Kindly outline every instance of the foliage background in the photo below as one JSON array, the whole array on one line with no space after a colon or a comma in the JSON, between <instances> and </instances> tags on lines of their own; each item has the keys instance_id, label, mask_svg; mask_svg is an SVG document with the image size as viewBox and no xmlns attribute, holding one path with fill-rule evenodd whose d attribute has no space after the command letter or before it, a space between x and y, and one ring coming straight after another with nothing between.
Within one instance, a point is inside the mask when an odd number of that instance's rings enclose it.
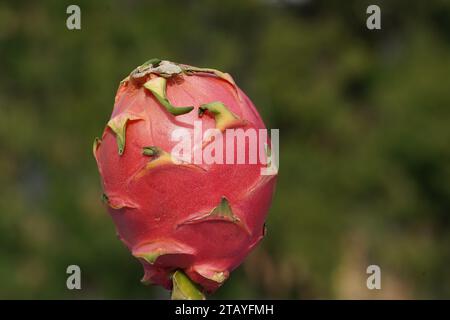
<instances>
[{"instance_id":1,"label":"foliage background","mask_svg":"<svg viewBox=\"0 0 450 320\"><path fill-rule=\"evenodd\" d=\"M91 153L92 138L100 133L110 114L117 83L136 66L153 56L200 66L209 66L228 71L255 102L269 128L279 128L281 137L281 161L278 188L268 221L269 235L213 298L450 298L450 75L450 2L442 0L418 1L323 1L316 0L190 1L86 1L16 1L0 2L0 298L132 298L168 298L168 293L161 289L143 286L139 281L142 274L141 266L116 238L112 223L100 201L101 190L96 166ZM365 28L366 7L374 2L382 7L382 31L370 31ZM70 31L65 27L67 6L76 3L82 8L82 31ZM66 266L76 264L82 268L82 291L66 290ZM368 264L378 264L382 270L382 290L369 291L365 286Z\"/></svg>"}]
</instances>

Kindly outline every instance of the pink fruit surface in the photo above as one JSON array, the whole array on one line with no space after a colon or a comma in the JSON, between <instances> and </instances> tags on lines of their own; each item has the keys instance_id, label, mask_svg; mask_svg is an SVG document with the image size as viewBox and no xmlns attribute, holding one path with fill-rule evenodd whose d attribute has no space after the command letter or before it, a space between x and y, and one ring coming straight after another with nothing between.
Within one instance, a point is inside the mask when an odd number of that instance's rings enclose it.
<instances>
[{"instance_id":1,"label":"pink fruit surface","mask_svg":"<svg viewBox=\"0 0 450 320\"><path fill-rule=\"evenodd\" d=\"M265 125L251 101L236 85L229 75L213 69L205 69L153 59L134 70L118 87L113 112L101 138L94 141L94 152L101 178L105 202L117 228L118 235L132 253L143 265L145 273L142 282L160 285L170 290L172 285L171 276L175 270L181 270L206 292L213 292L223 283L264 235L264 224L275 187L276 175L261 175L261 168L268 165L259 162L255 164L197 163L173 160L170 153L179 141L173 141L172 133L182 127L195 144L194 121L201 121L203 131L216 128L221 132L231 128L254 129L265 129ZM205 149L208 144L203 142L192 147Z\"/></svg>"}]
</instances>

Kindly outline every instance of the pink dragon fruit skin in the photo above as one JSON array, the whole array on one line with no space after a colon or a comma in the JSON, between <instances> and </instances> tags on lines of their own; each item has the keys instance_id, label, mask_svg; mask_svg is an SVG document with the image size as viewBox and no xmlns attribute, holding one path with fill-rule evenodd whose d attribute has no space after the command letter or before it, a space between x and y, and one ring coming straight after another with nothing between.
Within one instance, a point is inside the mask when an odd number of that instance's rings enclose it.
<instances>
[{"instance_id":1,"label":"pink dragon fruit skin","mask_svg":"<svg viewBox=\"0 0 450 320\"><path fill-rule=\"evenodd\" d=\"M265 126L255 107L249 99L235 84L230 75L211 69L203 69L154 59L134 70L119 86L111 119L105 129L101 139L95 139L94 153L101 177L105 202L117 228L118 235L132 253L143 265L145 273L142 282L160 285L170 290L172 286L171 276L175 270L181 270L207 293L214 292L229 276L230 272L240 264L250 251L264 236L264 223L271 201L277 175L261 175L262 164L198 164L174 163L168 155L178 142L171 139L172 131L184 127L194 140L194 121L202 121L203 131L212 128L217 128L222 131L235 127L261 129ZM217 110L210 106L212 102L219 102Z\"/></svg>"}]
</instances>

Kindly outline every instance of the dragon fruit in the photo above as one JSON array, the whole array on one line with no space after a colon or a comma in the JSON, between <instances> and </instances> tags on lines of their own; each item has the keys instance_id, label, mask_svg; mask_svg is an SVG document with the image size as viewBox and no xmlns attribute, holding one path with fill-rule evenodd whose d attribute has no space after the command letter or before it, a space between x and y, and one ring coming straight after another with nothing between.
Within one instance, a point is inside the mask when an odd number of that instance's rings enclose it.
<instances>
[{"instance_id":1,"label":"dragon fruit","mask_svg":"<svg viewBox=\"0 0 450 320\"><path fill-rule=\"evenodd\" d=\"M224 133L230 129L266 129L255 107L246 95L239 89L230 75L214 69L200 68L153 58L137 68L120 83L115 99L114 109L101 138L95 138L93 150L100 174L104 192L103 199L116 226L118 236L143 266L144 272L142 282L160 285L172 291L172 298L202 298L204 293L212 293L223 283L265 234L265 218L270 205L275 186L277 171L262 175L261 169L270 165L270 148L265 149L266 160L255 163L230 163L224 158L214 162L197 161L199 151L209 152L215 160L221 157L218 135L211 135L206 139L196 137L196 123L201 123L203 131ZM172 155L180 141L174 140L174 132L181 130L192 142L193 155L186 152L178 158ZM260 138L266 146L270 146L270 140L265 136ZM237 147L229 159L237 158ZM245 147L249 148L250 140L244 140ZM211 144L217 148L212 152Z\"/></svg>"}]
</instances>

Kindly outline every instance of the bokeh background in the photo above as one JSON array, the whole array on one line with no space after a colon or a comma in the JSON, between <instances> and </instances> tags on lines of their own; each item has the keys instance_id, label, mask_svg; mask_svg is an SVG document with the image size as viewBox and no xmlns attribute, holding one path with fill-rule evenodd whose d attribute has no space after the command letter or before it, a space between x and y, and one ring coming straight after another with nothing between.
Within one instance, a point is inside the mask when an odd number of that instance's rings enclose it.
<instances>
[{"instance_id":1,"label":"bokeh background","mask_svg":"<svg viewBox=\"0 0 450 320\"><path fill-rule=\"evenodd\" d=\"M229 71L258 107L268 127L281 129L280 171L277 190L268 220L268 234L262 243L212 298L284 298L288 299L347 298L450 298L450 2L443 0L415 1L331 1L306 0L148 1L15 1L0 2L0 298L76 299L117 298L135 299L168 298L169 292L140 284L141 266L116 238L113 224L100 200L101 187L92 151L92 139L101 133L109 117L118 83L136 66L150 58L156 57ZM82 272L82 290L69 291L66 287L66 267L71 264L80 265ZM382 290L369 291L366 287L366 267L371 264L380 265L382 273ZM365 27L368 4L378 4L382 11L382 30L370 31ZM81 8L82 30L72 32L66 28L66 7L77 3Z\"/></svg>"}]
</instances>

